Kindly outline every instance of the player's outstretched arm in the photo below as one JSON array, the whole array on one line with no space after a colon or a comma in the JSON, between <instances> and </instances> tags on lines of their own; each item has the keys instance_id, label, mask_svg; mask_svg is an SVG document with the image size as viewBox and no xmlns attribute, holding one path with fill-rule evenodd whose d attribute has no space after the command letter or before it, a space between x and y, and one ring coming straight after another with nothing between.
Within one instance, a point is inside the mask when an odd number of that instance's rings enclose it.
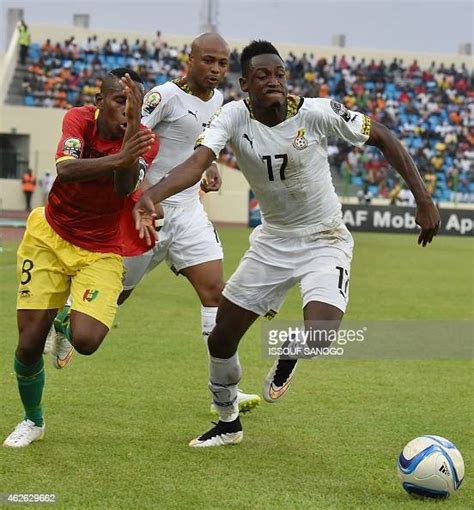
<instances>
[{"instance_id":1,"label":"player's outstretched arm","mask_svg":"<svg viewBox=\"0 0 474 510\"><path fill-rule=\"evenodd\" d=\"M399 173L406 183L413 194L417 205L416 222L421 228L421 232L418 239L418 243L424 247L432 241L433 237L437 234L440 223L440 217L437 209L424 185L423 181L410 155L390 130L381 124L372 120L371 125L371 132L367 144L375 146L383 153L385 158L395 170Z\"/></svg>"},{"instance_id":2,"label":"player's outstretched arm","mask_svg":"<svg viewBox=\"0 0 474 510\"><path fill-rule=\"evenodd\" d=\"M165 178L147 190L144 194L148 196L155 203L159 203L171 196L192 186L200 181L203 173L210 165L216 157L213 151L207 147L203 146L199 146L188 159L174 168Z\"/></svg>"},{"instance_id":3,"label":"player's outstretched arm","mask_svg":"<svg viewBox=\"0 0 474 510\"><path fill-rule=\"evenodd\" d=\"M140 238L145 238L148 244L153 244L157 237L154 227L154 219L156 216L155 204L158 204L165 199L196 184L200 180L203 173L210 165L216 156L212 150L204 146L199 146L189 158L179 165L174 168L166 177L153 186L147 189L134 207L133 214L137 230L139 231Z\"/></svg>"}]
</instances>

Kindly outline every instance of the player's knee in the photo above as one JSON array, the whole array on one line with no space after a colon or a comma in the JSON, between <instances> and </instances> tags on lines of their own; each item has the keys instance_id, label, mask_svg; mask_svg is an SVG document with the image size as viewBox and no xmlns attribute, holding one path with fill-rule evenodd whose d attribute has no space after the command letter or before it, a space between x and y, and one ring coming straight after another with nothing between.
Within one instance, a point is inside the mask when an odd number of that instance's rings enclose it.
<instances>
[{"instance_id":1,"label":"player's knee","mask_svg":"<svg viewBox=\"0 0 474 510\"><path fill-rule=\"evenodd\" d=\"M83 339L75 340L75 338L73 342L74 348L79 354L89 356L87 355L92 355L98 348L100 344L95 343L91 341L88 339Z\"/></svg>"},{"instance_id":2,"label":"player's knee","mask_svg":"<svg viewBox=\"0 0 474 510\"><path fill-rule=\"evenodd\" d=\"M240 338L225 328L220 327L218 323L211 333L208 340L208 347L210 355L219 358L230 358L237 350Z\"/></svg>"},{"instance_id":3,"label":"player's knee","mask_svg":"<svg viewBox=\"0 0 474 510\"><path fill-rule=\"evenodd\" d=\"M105 336L99 333L77 333L79 334L74 334L72 339L74 348L79 354L86 355L91 355L98 349L102 342Z\"/></svg>"},{"instance_id":4,"label":"player's knee","mask_svg":"<svg viewBox=\"0 0 474 510\"><path fill-rule=\"evenodd\" d=\"M224 286L225 285L223 281L219 279L208 283L204 286L199 289L199 293L201 301L204 306L218 306L219 304Z\"/></svg>"},{"instance_id":5,"label":"player's knee","mask_svg":"<svg viewBox=\"0 0 474 510\"><path fill-rule=\"evenodd\" d=\"M20 342L17 347L15 355L18 361L26 365L32 364L38 361L42 355L43 351L43 346L35 342Z\"/></svg>"}]
</instances>

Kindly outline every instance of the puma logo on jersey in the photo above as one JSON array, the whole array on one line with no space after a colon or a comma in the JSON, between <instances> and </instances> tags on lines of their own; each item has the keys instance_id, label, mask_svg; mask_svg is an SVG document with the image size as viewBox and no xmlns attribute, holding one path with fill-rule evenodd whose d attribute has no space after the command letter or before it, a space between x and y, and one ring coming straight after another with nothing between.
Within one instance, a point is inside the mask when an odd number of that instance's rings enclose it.
<instances>
[{"instance_id":1,"label":"puma logo on jersey","mask_svg":"<svg viewBox=\"0 0 474 510\"><path fill-rule=\"evenodd\" d=\"M253 139L252 141L246 133L244 133L243 136L243 138L247 140L250 144L252 149L253 149Z\"/></svg>"},{"instance_id":2,"label":"puma logo on jersey","mask_svg":"<svg viewBox=\"0 0 474 510\"><path fill-rule=\"evenodd\" d=\"M197 121L197 113L193 112L190 110L188 110L188 113L194 116L196 119Z\"/></svg>"}]
</instances>

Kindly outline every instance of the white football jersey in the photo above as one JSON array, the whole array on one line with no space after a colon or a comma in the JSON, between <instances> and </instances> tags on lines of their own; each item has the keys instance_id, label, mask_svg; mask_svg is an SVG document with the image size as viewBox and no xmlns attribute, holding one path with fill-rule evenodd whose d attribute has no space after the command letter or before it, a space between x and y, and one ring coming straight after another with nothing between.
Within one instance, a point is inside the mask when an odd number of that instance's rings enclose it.
<instances>
[{"instance_id":1,"label":"white football jersey","mask_svg":"<svg viewBox=\"0 0 474 510\"><path fill-rule=\"evenodd\" d=\"M196 140L208 124L210 119L221 106L223 101L222 93L215 89L213 95L207 102L202 100L174 82L171 81L153 88L145 95L142 111L142 123L154 131L159 137L160 146L158 154L147 173L147 180L154 184L158 182L176 166L188 158L193 152ZM199 182L197 184L167 199L162 203L170 205L179 205L191 200L198 200Z\"/></svg>"},{"instance_id":2,"label":"white football jersey","mask_svg":"<svg viewBox=\"0 0 474 510\"><path fill-rule=\"evenodd\" d=\"M242 171L260 203L264 229L270 233L284 237L304 236L312 233L331 229L342 221L341 207L332 182L327 153L327 137L338 136L359 148L368 140L370 132L370 119L363 114L349 110L339 103L329 99L288 96L288 118L276 126L269 127L254 119L248 99L227 103L212 120L209 126L199 138L197 144L207 146L218 156L226 143L230 142Z\"/></svg>"}]
</instances>

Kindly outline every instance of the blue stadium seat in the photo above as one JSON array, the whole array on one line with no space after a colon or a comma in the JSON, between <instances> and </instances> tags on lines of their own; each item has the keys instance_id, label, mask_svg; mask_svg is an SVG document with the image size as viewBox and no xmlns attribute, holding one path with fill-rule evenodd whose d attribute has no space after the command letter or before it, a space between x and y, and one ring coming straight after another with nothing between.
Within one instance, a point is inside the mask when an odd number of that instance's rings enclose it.
<instances>
[{"instance_id":1,"label":"blue stadium seat","mask_svg":"<svg viewBox=\"0 0 474 510\"><path fill-rule=\"evenodd\" d=\"M369 191L372 195L373 197L377 197L379 193L379 186L374 184L369 186Z\"/></svg>"},{"instance_id":2,"label":"blue stadium seat","mask_svg":"<svg viewBox=\"0 0 474 510\"><path fill-rule=\"evenodd\" d=\"M446 201L451 201L452 199L452 194L453 194L452 190L448 189L445 189L442 194L441 199L441 200Z\"/></svg>"},{"instance_id":3,"label":"blue stadium seat","mask_svg":"<svg viewBox=\"0 0 474 510\"><path fill-rule=\"evenodd\" d=\"M24 98L24 105L27 106L35 106L35 101L34 97L30 95L26 95Z\"/></svg>"},{"instance_id":4,"label":"blue stadium seat","mask_svg":"<svg viewBox=\"0 0 474 510\"><path fill-rule=\"evenodd\" d=\"M35 60L39 60L41 53L41 48L39 44L37 43L32 43L29 48L28 52L29 56L30 59Z\"/></svg>"},{"instance_id":5,"label":"blue stadium seat","mask_svg":"<svg viewBox=\"0 0 474 510\"><path fill-rule=\"evenodd\" d=\"M106 64L109 68L113 69L113 68L117 67L116 62L116 57L112 55L110 55L106 57Z\"/></svg>"}]
</instances>

